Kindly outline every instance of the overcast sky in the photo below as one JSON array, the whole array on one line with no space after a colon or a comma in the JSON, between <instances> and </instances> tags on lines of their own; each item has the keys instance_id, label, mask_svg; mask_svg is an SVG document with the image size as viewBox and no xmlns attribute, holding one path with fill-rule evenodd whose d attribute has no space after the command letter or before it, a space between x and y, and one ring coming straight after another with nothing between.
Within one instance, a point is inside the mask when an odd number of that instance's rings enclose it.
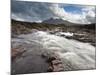
<instances>
[{"instance_id":1,"label":"overcast sky","mask_svg":"<svg viewBox=\"0 0 100 75\"><path fill-rule=\"evenodd\" d=\"M76 5L66 4L58 3L60 4L54 3L50 3L36 2L32 2L18 1L12 0L11 7L11 18L17 20L23 21L34 22L43 22L41 21L46 20L52 18L59 18L65 20L67 20L74 23L77 23L88 24L97 22L95 20L96 15L95 12L95 6L81 5Z\"/></svg>"}]
</instances>

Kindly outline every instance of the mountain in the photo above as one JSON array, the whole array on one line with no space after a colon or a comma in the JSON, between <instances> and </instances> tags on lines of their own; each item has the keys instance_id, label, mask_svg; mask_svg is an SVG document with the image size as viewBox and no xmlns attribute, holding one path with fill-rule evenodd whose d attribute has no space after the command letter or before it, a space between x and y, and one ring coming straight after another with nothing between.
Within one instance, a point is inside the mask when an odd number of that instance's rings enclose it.
<instances>
[{"instance_id":1,"label":"mountain","mask_svg":"<svg viewBox=\"0 0 100 75\"><path fill-rule=\"evenodd\" d=\"M45 20L41 23L52 24L57 24L55 25L60 24L64 24L68 26L71 25L75 25L75 24L65 20L59 19L50 18L50 19Z\"/></svg>"}]
</instances>

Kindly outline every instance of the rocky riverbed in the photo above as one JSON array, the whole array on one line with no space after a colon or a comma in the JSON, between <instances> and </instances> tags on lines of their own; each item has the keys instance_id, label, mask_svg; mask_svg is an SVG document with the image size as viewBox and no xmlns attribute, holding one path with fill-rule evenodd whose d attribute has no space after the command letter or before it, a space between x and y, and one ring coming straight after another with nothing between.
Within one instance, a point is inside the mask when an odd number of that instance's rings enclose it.
<instances>
[{"instance_id":1,"label":"rocky riverbed","mask_svg":"<svg viewBox=\"0 0 100 75\"><path fill-rule=\"evenodd\" d=\"M91 69L95 69L95 47L94 47L88 43L84 43L77 41L69 39L67 39L63 37L54 35L55 34L50 34L49 32L39 31L33 30L33 32L28 34L23 34L19 35L15 38L16 37L12 38L12 70L12 74L16 74L33 73L50 72L66 71L75 70Z\"/></svg>"},{"instance_id":2,"label":"rocky riverbed","mask_svg":"<svg viewBox=\"0 0 100 75\"><path fill-rule=\"evenodd\" d=\"M81 42L89 43L94 46L96 46L96 38L94 37L96 37L95 33L81 32L80 33L72 32L74 33L70 32L59 32L53 33L49 32L52 34L54 34L58 36L64 37L64 38L77 40Z\"/></svg>"}]
</instances>

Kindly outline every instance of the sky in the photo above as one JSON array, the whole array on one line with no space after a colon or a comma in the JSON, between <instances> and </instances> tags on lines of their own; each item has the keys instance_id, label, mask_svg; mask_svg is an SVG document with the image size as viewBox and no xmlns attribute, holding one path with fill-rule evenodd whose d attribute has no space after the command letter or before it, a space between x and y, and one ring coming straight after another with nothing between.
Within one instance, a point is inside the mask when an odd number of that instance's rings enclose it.
<instances>
[{"instance_id":1,"label":"sky","mask_svg":"<svg viewBox=\"0 0 100 75\"><path fill-rule=\"evenodd\" d=\"M96 22L95 20L96 14L95 10L96 10L95 6L83 5L68 4L62 3L54 3L38 2L34 2L18 1L12 0L11 3L12 1L11 6L11 18L17 20L21 21L34 22L41 22L48 19L52 18L57 19L61 19L69 21L74 23L87 24L95 23Z\"/></svg>"}]
</instances>

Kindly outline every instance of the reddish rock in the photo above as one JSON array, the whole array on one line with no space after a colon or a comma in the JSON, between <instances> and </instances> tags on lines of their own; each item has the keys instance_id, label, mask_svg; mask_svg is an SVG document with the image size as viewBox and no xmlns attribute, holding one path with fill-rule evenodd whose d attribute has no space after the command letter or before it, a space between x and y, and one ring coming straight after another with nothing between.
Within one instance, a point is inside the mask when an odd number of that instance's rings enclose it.
<instances>
[{"instance_id":1,"label":"reddish rock","mask_svg":"<svg viewBox=\"0 0 100 75\"><path fill-rule=\"evenodd\" d=\"M60 59L57 55L56 53L50 53L52 54L44 53L41 55L43 58L46 58L46 60L49 64L48 70L46 71L51 72L63 71L64 69L64 67L61 60Z\"/></svg>"},{"instance_id":2,"label":"reddish rock","mask_svg":"<svg viewBox=\"0 0 100 75\"><path fill-rule=\"evenodd\" d=\"M51 72L53 71L53 67L49 66L48 70L46 71Z\"/></svg>"},{"instance_id":3,"label":"reddish rock","mask_svg":"<svg viewBox=\"0 0 100 75\"><path fill-rule=\"evenodd\" d=\"M52 63L54 65L60 64L63 63L59 60L53 60Z\"/></svg>"},{"instance_id":4,"label":"reddish rock","mask_svg":"<svg viewBox=\"0 0 100 75\"><path fill-rule=\"evenodd\" d=\"M11 51L11 56L12 60L16 58L18 56L19 56L24 52L25 52L24 48L18 47L16 48L12 48Z\"/></svg>"},{"instance_id":5,"label":"reddish rock","mask_svg":"<svg viewBox=\"0 0 100 75\"><path fill-rule=\"evenodd\" d=\"M53 72L63 71L63 68L57 65L53 65Z\"/></svg>"},{"instance_id":6,"label":"reddish rock","mask_svg":"<svg viewBox=\"0 0 100 75\"><path fill-rule=\"evenodd\" d=\"M12 48L11 51L11 57L14 58L15 58L18 53L18 49L14 48Z\"/></svg>"}]
</instances>

